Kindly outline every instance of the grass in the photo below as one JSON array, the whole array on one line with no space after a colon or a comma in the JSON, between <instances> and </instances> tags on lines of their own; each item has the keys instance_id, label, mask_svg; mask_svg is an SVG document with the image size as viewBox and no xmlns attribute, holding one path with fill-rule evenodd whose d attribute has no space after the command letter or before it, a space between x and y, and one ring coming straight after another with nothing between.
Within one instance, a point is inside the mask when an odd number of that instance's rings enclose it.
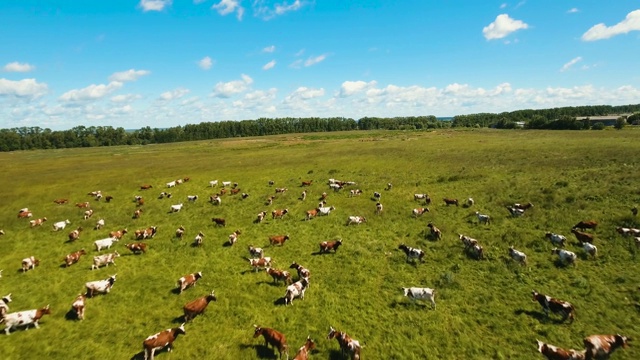
<instances>
[{"instance_id":1,"label":"grass","mask_svg":"<svg viewBox=\"0 0 640 360\"><path fill-rule=\"evenodd\" d=\"M0 336L0 351L5 359L41 358L126 359L139 357L142 342L147 336L181 323L182 305L215 289L218 301L210 304L206 314L186 325L187 335L176 340L174 352L159 354L162 359L214 358L219 359L276 358L253 334L253 323L285 332L292 357L309 334L318 343L313 359L340 359L338 342L325 340L330 325L364 342L363 359L537 359L535 339L568 348L580 348L585 335L614 332L638 338L639 270L634 242L615 233L615 226L640 226L628 209L640 202L637 185L640 145L636 129L601 132L454 130L423 132L354 132L314 135L300 134L158 145L0 153L2 200L0 228L4 229L0 259L0 296L13 292L12 312L51 304L53 315L43 318L40 330L14 331L11 336ZM304 300L295 300L293 306L278 305L286 287L272 284L268 274L251 272L246 260L248 244L265 247L279 269L295 261L312 270L311 284ZM86 320L79 322L65 316L86 281L103 279L116 272L119 278L110 294L87 300ZM90 271L93 242L122 227L131 232L113 248L123 254L113 267ZM577 320L571 324L545 318L538 304L531 301L531 289L572 302L577 307ZM588 218L601 223L596 233L599 258L588 260L574 243L570 226ZM543 237L546 230L567 235L571 243L568 248L581 256L576 266L561 267L550 254L551 244ZM207 186L213 179L235 181L250 198L224 195L222 205L213 207L206 199L217 190ZM123 245L132 241L133 230L158 225L158 236L148 242L148 254L130 255ZM402 297L401 286L436 287L437 310ZM479 238L488 259L476 261L463 252L457 233ZM365 194L349 199L348 192L332 193L325 184L328 178L356 181ZM303 221L305 211L315 207L321 192L329 192L328 204L337 207L329 216ZM425 264L410 265L397 247L401 243L426 250ZM179 277L202 270L202 281L179 296L173 290ZM414 220L410 210L419 206L412 194L426 192L435 200L423 217ZM30 229L27 220L15 218L18 209L25 207L50 220L41 227ZM258 211L288 208L290 212L284 219L253 223ZM509 218L505 204L530 201L536 205L521 218ZM345 242L336 254L317 255L319 242L340 237ZM510 244L529 255L528 267L516 266L506 256ZM61 267L63 255L84 247L89 253L69 269ZM442 197L475 198L474 208L444 207ZM33 255L41 259L41 266L24 274L19 271L21 259ZM73 203L90 200L96 214L86 222ZM444 239L436 242L424 237L428 221L443 229ZM283 247L268 247L268 235L289 234L291 238ZM615 352L615 359L640 359L640 351L635 347ZM132 219L135 194L146 198L141 219ZM115 198L111 203L96 202L85 194L96 189ZM301 180L314 180L306 201L299 201ZM364 215L369 222L356 226L344 226L348 215ZM86 228L76 243L66 243L67 233L78 226ZM383 215L376 215L372 192L382 192ZM473 211L491 214L492 225L478 225ZM69 218L72 223L62 232L52 232L51 223ZM289 188L269 206L264 202L276 187ZM234 247L223 246L235 228L243 231ZM192 181L168 190L165 182L189 176ZM190 246L199 230L206 234L202 249ZM210 217L226 217L227 227L215 227ZM182 224L187 230L184 240L175 239L174 232ZM183 201L183 211L169 214L169 206ZM160 191L172 191L174 199L156 199ZM71 204L55 205L53 198L69 197ZM107 228L97 231L91 228L102 217ZM186 203L187 194L201 197L196 203ZM138 186L149 183L155 188L141 192ZM393 190L382 190L391 181Z\"/></svg>"}]
</instances>

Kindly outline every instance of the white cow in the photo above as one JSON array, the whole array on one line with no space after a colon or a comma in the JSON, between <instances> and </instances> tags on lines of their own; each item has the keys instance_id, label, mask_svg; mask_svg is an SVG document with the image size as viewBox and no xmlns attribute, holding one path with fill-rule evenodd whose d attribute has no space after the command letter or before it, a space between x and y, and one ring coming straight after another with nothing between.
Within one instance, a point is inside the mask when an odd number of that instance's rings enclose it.
<instances>
[{"instance_id":1,"label":"white cow","mask_svg":"<svg viewBox=\"0 0 640 360\"><path fill-rule=\"evenodd\" d=\"M166 186L169 188L175 187L176 185L176 181L172 181L167 183L166 182Z\"/></svg>"},{"instance_id":2,"label":"white cow","mask_svg":"<svg viewBox=\"0 0 640 360\"><path fill-rule=\"evenodd\" d=\"M335 210L335 207L333 206L329 206L331 207L318 207L318 215L320 216L325 215L329 215L332 210Z\"/></svg>"},{"instance_id":3,"label":"white cow","mask_svg":"<svg viewBox=\"0 0 640 360\"><path fill-rule=\"evenodd\" d=\"M223 181L222 184L223 187L227 187L231 186L231 181Z\"/></svg>"},{"instance_id":4,"label":"white cow","mask_svg":"<svg viewBox=\"0 0 640 360\"><path fill-rule=\"evenodd\" d=\"M108 267L109 264L113 264L115 267L115 259L121 255L116 251L113 253L105 254L97 256L94 256L93 261L93 263L91 267L91 270L98 269L103 265Z\"/></svg>"},{"instance_id":5,"label":"white cow","mask_svg":"<svg viewBox=\"0 0 640 360\"><path fill-rule=\"evenodd\" d=\"M97 251L99 251L104 248L105 248L109 249L113 244L115 242L119 241L119 239L115 237L111 237L103 239L97 240L94 243L95 246Z\"/></svg>"},{"instance_id":6,"label":"white cow","mask_svg":"<svg viewBox=\"0 0 640 360\"><path fill-rule=\"evenodd\" d=\"M583 242L582 245L584 251L588 254L594 257L596 257L597 253L597 248L596 246L592 244L587 242Z\"/></svg>"},{"instance_id":7,"label":"white cow","mask_svg":"<svg viewBox=\"0 0 640 360\"><path fill-rule=\"evenodd\" d=\"M183 203L182 203L175 205L171 205L170 212L178 212L182 209L183 205Z\"/></svg>"},{"instance_id":8,"label":"white cow","mask_svg":"<svg viewBox=\"0 0 640 360\"><path fill-rule=\"evenodd\" d=\"M292 304L293 300L296 298L304 299L304 294L307 288L308 288L309 282L308 278L302 278L302 279L292 284L287 287L286 292L284 296L285 305Z\"/></svg>"},{"instance_id":9,"label":"white cow","mask_svg":"<svg viewBox=\"0 0 640 360\"><path fill-rule=\"evenodd\" d=\"M509 249L509 254L512 259L517 262L526 266L527 258L526 254L518 250L516 250L512 245Z\"/></svg>"},{"instance_id":10,"label":"white cow","mask_svg":"<svg viewBox=\"0 0 640 360\"><path fill-rule=\"evenodd\" d=\"M565 236L563 235L547 232L544 236L549 239L552 243L554 245L559 246L557 245L564 247L565 243L567 240Z\"/></svg>"},{"instance_id":11,"label":"white cow","mask_svg":"<svg viewBox=\"0 0 640 360\"><path fill-rule=\"evenodd\" d=\"M577 259L577 255L573 252L566 250L562 249L554 248L551 253L553 254L557 254L559 258L562 263L567 263L574 264L576 259Z\"/></svg>"},{"instance_id":12,"label":"white cow","mask_svg":"<svg viewBox=\"0 0 640 360\"><path fill-rule=\"evenodd\" d=\"M429 300L431 303L434 311L436 307L435 298L434 300L435 294L435 289L427 288L411 287L409 288L402 288L405 297L407 297L413 301L418 300Z\"/></svg>"},{"instance_id":13,"label":"white cow","mask_svg":"<svg viewBox=\"0 0 640 360\"><path fill-rule=\"evenodd\" d=\"M103 219L99 219L101 220L98 220L94 228L96 230L98 230L105 226L105 220Z\"/></svg>"},{"instance_id":14,"label":"white cow","mask_svg":"<svg viewBox=\"0 0 640 360\"><path fill-rule=\"evenodd\" d=\"M361 216L349 216L348 218L347 225L356 224L356 225L359 224L366 222L366 221L365 217Z\"/></svg>"},{"instance_id":15,"label":"white cow","mask_svg":"<svg viewBox=\"0 0 640 360\"><path fill-rule=\"evenodd\" d=\"M485 225L489 225L491 220L490 216L485 214L481 214L480 212L476 211L475 214L476 215L478 219L478 223L484 223Z\"/></svg>"},{"instance_id":16,"label":"white cow","mask_svg":"<svg viewBox=\"0 0 640 360\"><path fill-rule=\"evenodd\" d=\"M8 293L10 294L3 296L5 297L0 298L0 324L3 320L4 315L8 313L9 312L9 308L8 304L12 301L11 297L12 293Z\"/></svg>"},{"instance_id":17,"label":"white cow","mask_svg":"<svg viewBox=\"0 0 640 360\"><path fill-rule=\"evenodd\" d=\"M198 195L187 195L188 202L189 201L194 202L198 199Z\"/></svg>"},{"instance_id":18,"label":"white cow","mask_svg":"<svg viewBox=\"0 0 640 360\"><path fill-rule=\"evenodd\" d=\"M95 292L102 293L109 293L116 280L116 275L111 275L108 279L89 282L85 284L87 291L87 297L92 297Z\"/></svg>"},{"instance_id":19,"label":"white cow","mask_svg":"<svg viewBox=\"0 0 640 360\"><path fill-rule=\"evenodd\" d=\"M5 314L3 318L5 322L5 331L6 335L10 335L11 329L18 326L25 326L28 330L29 325L34 324L35 328L39 328L38 321L45 315L50 313L50 308L48 304L45 308L29 310L13 313Z\"/></svg>"},{"instance_id":20,"label":"white cow","mask_svg":"<svg viewBox=\"0 0 640 360\"><path fill-rule=\"evenodd\" d=\"M27 271L35 268L35 266L39 265L39 260L37 259L33 256L32 256L28 258L24 258L22 261L22 271L25 272Z\"/></svg>"},{"instance_id":21,"label":"white cow","mask_svg":"<svg viewBox=\"0 0 640 360\"><path fill-rule=\"evenodd\" d=\"M213 180L209 182L210 187L213 187L218 185L218 180Z\"/></svg>"},{"instance_id":22,"label":"white cow","mask_svg":"<svg viewBox=\"0 0 640 360\"><path fill-rule=\"evenodd\" d=\"M70 222L67 218L67 220L57 222L53 224L53 230L56 231L64 229L66 226L66 225L70 224Z\"/></svg>"}]
</instances>

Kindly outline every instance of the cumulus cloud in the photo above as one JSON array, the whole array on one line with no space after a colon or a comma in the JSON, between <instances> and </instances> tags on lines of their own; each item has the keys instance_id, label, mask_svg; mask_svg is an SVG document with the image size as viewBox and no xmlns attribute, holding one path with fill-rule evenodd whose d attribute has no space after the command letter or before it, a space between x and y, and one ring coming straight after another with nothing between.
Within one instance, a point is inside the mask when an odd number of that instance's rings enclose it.
<instances>
[{"instance_id":1,"label":"cumulus cloud","mask_svg":"<svg viewBox=\"0 0 640 360\"><path fill-rule=\"evenodd\" d=\"M146 70L137 70L132 69L125 71L121 72L117 72L113 74L109 77L109 81L114 82L129 82L138 80L141 77L150 74L150 72Z\"/></svg>"},{"instance_id":2,"label":"cumulus cloud","mask_svg":"<svg viewBox=\"0 0 640 360\"><path fill-rule=\"evenodd\" d=\"M24 79L16 81L0 78L0 96L9 96L32 99L40 97L44 95L48 92L48 86L44 83L39 83L34 79Z\"/></svg>"},{"instance_id":3,"label":"cumulus cloud","mask_svg":"<svg viewBox=\"0 0 640 360\"><path fill-rule=\"evenodd\" d=\"M123 82L112 81L108 84L101 84L97 85L93 84L86 87L82 89L77 89L71 90L63 94L58 99L65 102L78 102L98 100L101 99L119 89L123 86Z\"/></svg>"},{"instance_id":4,"label":"cumulus cloud","mask_svg":"<svg viewBox=\"0 0 640 360\"><path fill-rule=\"evenodd\" d=\"M574 65L581 61L582 61L582 57L579 56L575 58L564 64L560 70L560 72L563 72L568 70Z\"/></svg>"},{"instance_id":5,"label":"cumulus cloud","mask_svg":"<svg viewBox=\"0 0 640 360\"><path fill-rule=\"evenodd\" d=\"M154 11L160 11L164 10L164 8L169 6L172 4L172 0L141 0L139 4L140 8L142 8L143 12Z\"/></svg>"},{"instance_id":6,"label":"cumulus cloud","mask_svg":"<svg viewBox=\"0 0 640 360\"><path fill-rule=\"evenodd\" d=\"M118 95L112 96L110 100L115 103L125 103L132 102L141 98L141 95L135 94L122 94Z\"/></svg>"},{"instance_id":7,"label":"cumulus cloud","mask_svg":"<svg viewBox=\"0 0 640 360\"><path fill-rule=\"evenodd\" d=\"M339 97L347 97L366 90L367 89L375 87L377 83L376 81L367 82L361 81L346 81L342 83L339 93Z\"/></svg>"},{"instance_id":8,"label":"cumulus cloud","mask_svg":"<svg viewBox=\"0 0 640 360\"><path fill-rule=\"evenodd\" d=\"M209 70L213 65L214 61L208 56L205 56L205 57L198 61L198 65L201 69L205 70Z\"/></svg>"},{"instance_id":9,"label":"cumulus cloud","mask_svg":"<svg viewBox=\"0 0 640 360\"><path fill-rule=\"evenodd\" d=\"M316 89L304 87L300 87L287 96L285 99L286 102L291 102L299 100L307 100L319 97L324 96L325 92L324 88Z\"/></svg>"},{"instance_id":10,"label":"cumulus cloud","mask_svg":"<svg viewBox=\"0 0 640 360\"><path fill-rule=\"evenodd\" d=\"M212 8L216 10L219 14L224 16L237 11L237 15L238 20L242 20L244 12L244 8L240 4L240 0L222 0L218 3L213 5Z\"/></svg>"},{"instance_id":11,"label":"cumulus cloud","mask_svg":"<svg viewBox=\"0 0 640 360\"><path fill-rule=\"evenodd\" d=\"M275 45L270 45L272 46L265 47L262 51L266 53L273 53L275 50L276 49Z\"/></svg>"},{"instance_id":12,"label":"cumulus cloud","mask_svg":"<svg viewBox=\"0 0 640 360\"><path fill-rule=\"evenodd\" d=\"M235 94L241 93L246 91L253 82L253 79L247 75L242 74L240 80L235 80L228 82L219 82L215 85L214 89L213 96L221 98L226 98L230 97Z\"/></svg>"},{"instance_id":13,"label":"cumulus cloud","mask_svg":"<svg viewBox=\"0 0 640 360\"><path fill-rule=\"evenodd\" d=\"M170 101L176 99L182 98L182 97L190 92L190 90L182 88L178 88L171 91L168 91L163 93L159 96L159 100L166 101Z\"/></svg>"},{"instance_id":14,"label":"cumulus cloud","mask_svg":"<svg viewBox=\"0 0 640 360\"><path fill-rule=\"evenodd\" d=\"M514 32L518 30L525 29L529 28L528 24L527 24L520 20L515 20L510 18L508 14L501 14L497 16L494 22L483 28L483 33L484 37L488 40L499 39L503 38Z\"/></svg>"},{"instance_id":15,"label":"cumulus cloud","mask_svg":"<svg viewBox=\"0 0 640 360\"><path fill-rule=\"evenodd\" d=\"M583 41L592 41L611 38L618 35L640 30L640 10L636 10L627 14L626 18L620 22L612 26L608 27L603 23L596 24L581 36Z\"/></svg>"},{"instance_id":16,"label":"cumulus cloud","mask_svg":"<svg viewBox=\"0 0 640 360\"><path fill-rule=\"evenodd\" d=\"M273 60L269 62L262 67L263 70L267 70L272 69L276 64L276 62L277 61Z\"/></svg>"},{"instance_id":17,"label":"cumulus cloud","mask_svg":"<svg viewBox=\"0 0 640 360\"><path fill-rule=\"evenodd\" d=\"M281 4L276 4L275 7L275 12L277 15L281 15L287 12L300 10L301 6L302 6L300 0L295 0L292 4L288 4L285 2Z\"/></svg>"},{"instance_id":18,"label":"cumulus cloud","mask_svg":"<svg viewBox=\"0 0 640 360\"><path fill-rule=\"evenodd\" d=\"M29 72L34 70L35 68L36 67L27 63L12 62L7 64L3 67L3 71L10 72Z\"/></svg>"}]
</instances>

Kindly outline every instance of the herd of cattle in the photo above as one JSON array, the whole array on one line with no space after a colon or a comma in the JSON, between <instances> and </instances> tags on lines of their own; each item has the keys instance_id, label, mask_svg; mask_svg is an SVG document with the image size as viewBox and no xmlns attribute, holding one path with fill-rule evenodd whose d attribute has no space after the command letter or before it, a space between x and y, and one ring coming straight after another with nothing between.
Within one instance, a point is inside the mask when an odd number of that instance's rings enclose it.
<instances>
[{"instance_id":1,"label":"herd of cattle","mask_svg":"<svg viewBox=\"0 0 640 360\"><path fill-rule=\"evenodd\" d=\"M297 271L298 279L294 282L289 271L273 268L271 257L266 257L264 249L248 244L249 257L245 257L253 271L263 270L277 282L282 282L288 286L282 298L284 305L291 305L296 298L303 299L310 282L310 270L295 262L288 267ZM564 349L538 340L538 351L550 360L606 359L619 347L626 347L631 339L616 333L615 335L592 335L584 339L585 350ZM143 342L144 359L153 359L156 351L162 349L171 351L174 340L180 335L186 333L185 324L204 312L210 302L217 300L216 295L212 292L185 304L183 308L184 323L177 327L168 329L148 337ZM13 328L34 326L38 329L40 319L51 312L49 305L42 308L10 313L8 307L13 298L11 293L0 299L0 323L4 322L7 336ZM117 274L104 279L86 282L86 292L77 296L70 305L79 320L85 319L85 307L87 299L99 294L108 294L115 285ZM533 300L538 302L547 316L551 313L560 313L564 320L574 321L575 309L571 303L538 293L534 289ZM593 219L577 223L571 230L585 253L593 258L597 256L594 232L598 225ZM327 339L337 339L343 358L360 359L361 343L347 334L331 327ZM284 334L274 329L254 325L254 337L264 336L265 346L272 346L280 355L288 357L288 345ZM554 246L550 253L558 255L559 264L575 264L578 257L576 253L565 249L568 240L564 235L548 232L543 235ZM134 254L146 253L147 245L142 241L154 238L158 227L152 226L147 228L136 230L133 236L138 242L124 244ZM412 300L427 300L435 311L435 289L424 287L401 288L403 295ZM457 234L469 258L480 260L485 259L485 250L478 240L466 235ZM308 221L318 216L328 216L337 208L327 205L328 194L323 192L316 207L305 212L304 220ZM127 234L129 230L125 228L110 232L108 237L94 241L93 245L98 252L110 248ZM222 205L222 196L227 193L232 194L241 193L237 183L224 181L216 194L209 197L210 203L216 206ZM404 252L407 262L424 262L425 250L403 244L397 247ZM92 270L113 265L120 254L115 252L93 256ZM430 211L428 206L433 202L429 195L422 193L412 197L423 206L412 209L411 215L417 218ZM177 292L181 293L198 282L202 277L202 271L182 276L177 282ZM316 343L309 337L298 350L294 359L307 359L312 350L316 348ZM507 210L512 217L520 217L533 207L532 203L507 205ZM342 239L319 242L319 253L337 252L342 243ZM527 266L527 254L511 246L505 250L513 261ZM22 259L21 272L34 270L42 261L34 255ZM328 179L329 191L338 192L348 186L355 186L356 182ZM82 249L66 255L63 259L66 268L76 263L88 252ZM624 236L633 236L636 244L640 247L640 229L617 227L617 232ZM444 206L475 206L475 201L470 197L463 202L453 198L443 198ZM431 222L427 226L427 234L433 241L442 240L442 231ZM287 234L269 236L270 246L283 246L291 237ZM88 221L94 214L88 201L74 204L83 211L83 219ZM489 215L474 211L478 225L490 226L493 218ZM360 215L351 215L346 218L346 226L366 223L367 219ZM374 191L372 198L375 202L375 214L382 214L384 208L381 202L382 194ZM139 218L143 212L144 199L137 195L134 200L138 207L133 214L133 218ZM271 210L271 219L281 219L290 213L288 208ZM76 242L84 228L78 227L68 234L69 242ZM71 222L67 219L52 224L53 231L64 230ZM18 210L18 218L32 219L33 213L27 208ZM237 241L242 232L236 229L229 237L228 244L232 247ZM48 217L29 220L29 227L42 226ZM185 178L166 183L166 188L170 189L190 180ZM200 231L194 240L194 246L202 246L205 235ZM217 226L226 227L225 218L214 217L211 221ZM170 205L168 213L182 211L183 203ZM267 216L267 211L260 211L253 223L261 223ZM349 197L361 196L364 192L359 189L349 189ZM101 190L88 193L98 201L104 198ZM176 238L182 238L186 230L181 225L175 232ZM93 229L101 229L105 224L104 219L99 219ZM172 194L162 190L158 198L172 198ZM197 202L198 195L187 195L187 202ZM268 196L264 205L271 205L276 196ZM305 201L308 193L305 188L298 199ZM55 199L55 203L61 205L68 203L68 199ZM275 188L275 194L285 193L288 188ZM152 190L153 185L141 185L140 190ZM312 186L313 181L303 181L301 187ZM215 180L209 182L209 187L217 187L219 183ZM389 183L384 190L391 190L393 184ZM106 195L105 201L110 202L114 198ZM242 193L243 200L248 197L248 193ZM5 235L4 230L0 230L0 235Z\"/></svg>"}]
</instances>

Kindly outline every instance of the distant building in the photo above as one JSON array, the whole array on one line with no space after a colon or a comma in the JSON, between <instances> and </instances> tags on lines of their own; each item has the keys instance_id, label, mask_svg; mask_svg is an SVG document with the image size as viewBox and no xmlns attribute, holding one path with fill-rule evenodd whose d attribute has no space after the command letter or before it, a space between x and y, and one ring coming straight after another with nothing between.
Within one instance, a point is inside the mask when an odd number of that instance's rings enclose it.
<instances>
[{"instance_id":1,"label":"distant building","mask_svg":"<svg viewBox=\"0 0 640 360\"><path fill-rule=\"evenodd\" d=\"M632 114L616 114L612 115L600 116L576 117L576 120L588 120L592 126L595 123L600 122L604 124L606 126L614 126L616 123L618 118L622 117L626 119L626 118L630 116Z\"/></svg>"}]
</instances>

